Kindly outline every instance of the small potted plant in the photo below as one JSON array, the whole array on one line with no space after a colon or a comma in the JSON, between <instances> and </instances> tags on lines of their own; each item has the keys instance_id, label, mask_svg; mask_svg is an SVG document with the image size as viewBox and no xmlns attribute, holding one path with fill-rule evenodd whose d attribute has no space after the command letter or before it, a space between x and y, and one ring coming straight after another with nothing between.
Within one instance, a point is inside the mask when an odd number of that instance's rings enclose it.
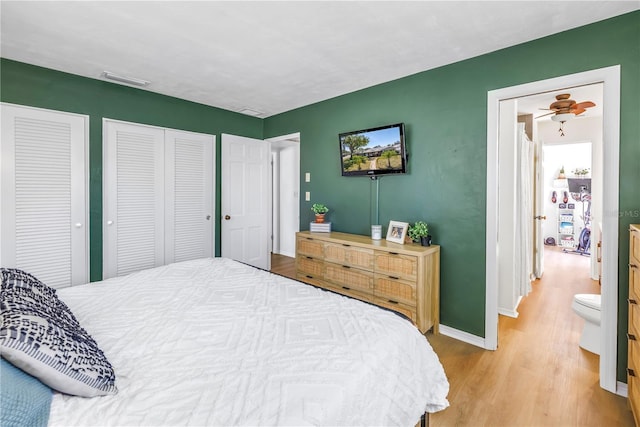
<instances>
[{"instance_id":1,"label":"small potted plant","mask_svg":"<svg viewBox=\"0 0 640 427\"><path fill-rule=\"evenodd\" d=\"M316 203L314 203L311 208L311 210L315 213L316 223L323 223L325 215L329 210L324 204Z\"/></svg>"},{"instance_id":2,"label":"small potted plant","mask_svg":"<svg viewBox=\"0 0 640 427\"><path fill-rule=\"evenodd\" d=\"M559 173L558 178L559 179L565 179L566 177L565 173L564 166L562 166Z\"/></svg>"},{"instance_id":3,"label":"small potted plant","mask_svg":"<svg viewBox=\"0 0 640 427\"><path fill-rule=\"evenodd\" d=\"M431 237L428 233L428 224L423 221L416 221L413 225L409 227L407 234L416 243L420 242L422 246L430 246L431 242Z\"/></svg>"}]
</instances>

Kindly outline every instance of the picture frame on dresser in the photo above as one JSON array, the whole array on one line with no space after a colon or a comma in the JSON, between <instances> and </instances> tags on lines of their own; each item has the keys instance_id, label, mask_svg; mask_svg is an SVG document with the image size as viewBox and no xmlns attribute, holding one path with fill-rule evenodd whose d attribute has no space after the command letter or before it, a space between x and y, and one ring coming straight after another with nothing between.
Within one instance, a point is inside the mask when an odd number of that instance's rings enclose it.
<instances>
[{"instance_id":1,"label":"picture frame on dresser","mask_svg":"<svg viewBox=\"0 0 640 427\"><path fill-rule=\"evenodd\" d=\"M405 239L407 234L409 223L396 221L391 220L388 227L386 239L387 240L395 243L404 244Z\"/></svg>"}]
</instances>

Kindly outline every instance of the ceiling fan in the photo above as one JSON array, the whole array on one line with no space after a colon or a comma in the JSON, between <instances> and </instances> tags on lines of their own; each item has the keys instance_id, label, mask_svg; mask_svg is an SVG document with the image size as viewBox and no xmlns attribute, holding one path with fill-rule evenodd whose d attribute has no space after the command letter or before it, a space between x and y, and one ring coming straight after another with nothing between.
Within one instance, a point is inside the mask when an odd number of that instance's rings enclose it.
<instances>
[{"instance_id":1,"label":"ceiling fan","mask_svg":"<svg viewBox=\"0 0 640 427\"><path fill-rule=\"evenodd\" d=\"M543 110L550 110L550 112L537 117L536 119L552 115L551 120L561 123L559 131L563 137L564 136L563 127L564 122L573 118L585 112L587 108L593 107L597 104L591 101L584 101L578 103L570 98L570 94L566 93L562 94L556 95L556 101L551 104L548 109L540 109Z\"/></svg>"}]
</instances>

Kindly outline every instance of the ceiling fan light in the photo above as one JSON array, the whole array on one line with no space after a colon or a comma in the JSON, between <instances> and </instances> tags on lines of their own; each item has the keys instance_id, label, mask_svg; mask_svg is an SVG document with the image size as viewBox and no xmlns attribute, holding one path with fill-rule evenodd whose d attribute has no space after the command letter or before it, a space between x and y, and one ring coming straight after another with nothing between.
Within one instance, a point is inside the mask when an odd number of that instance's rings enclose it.
<instances>
[{"instance_id":1,"label":"ceiling fan light","mask_svg":"<svg viewBox=\"0 0 640 427\"><path fill-rule=\"evenodd\" d=\"M572 113L559 113L561 114L556 114L551 117L551 120L558 122L564 122L570 120L576 116Z\"/></svg>"}]
</instances>

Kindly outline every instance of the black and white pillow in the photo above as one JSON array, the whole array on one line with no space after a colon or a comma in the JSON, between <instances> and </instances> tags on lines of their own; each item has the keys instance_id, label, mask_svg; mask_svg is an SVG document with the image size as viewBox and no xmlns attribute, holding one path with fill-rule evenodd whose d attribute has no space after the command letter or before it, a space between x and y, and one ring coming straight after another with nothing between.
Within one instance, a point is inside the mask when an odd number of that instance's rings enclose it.
<instances>
[{"instance_id":1,"label":"black and white pillow","mask_svg":"<svg viewBox=\"0 0 640 427\"><path fill-rule=\"evenodd\" d=\"M67 394L89 397L117 393L114 370L95 341L81 326L67 305L58 298L56 291L23 270L0 268L0 275L2 280L0 292L2 308L0 330L0 349L2 357L54 389Z\"/></svg>"}]
</instances>

